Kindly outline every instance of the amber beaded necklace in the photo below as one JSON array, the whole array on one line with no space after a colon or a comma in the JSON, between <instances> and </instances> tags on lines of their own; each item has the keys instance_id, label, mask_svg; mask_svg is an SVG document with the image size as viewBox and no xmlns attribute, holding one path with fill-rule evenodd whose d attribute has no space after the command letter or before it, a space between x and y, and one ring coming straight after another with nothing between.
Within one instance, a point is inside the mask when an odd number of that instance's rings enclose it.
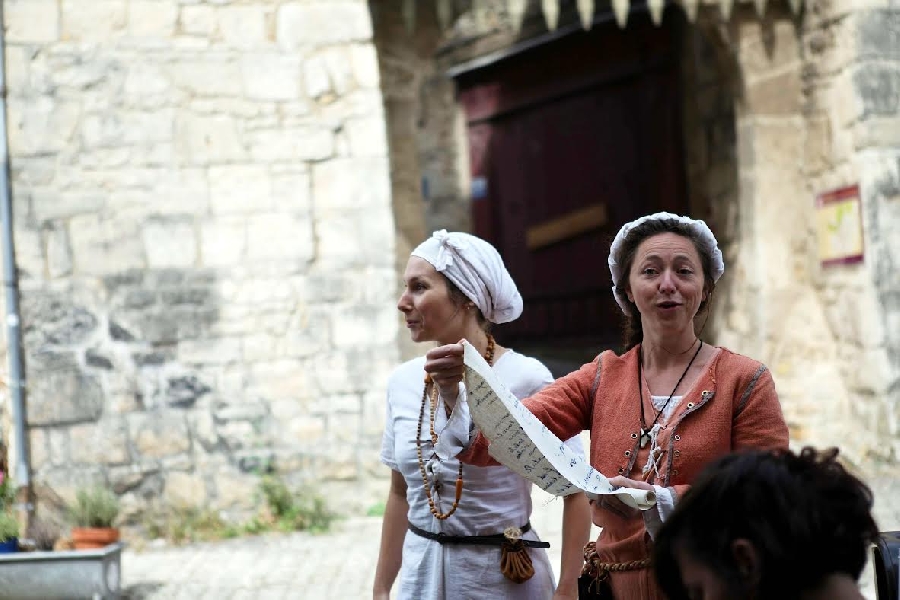
<instances>
[{"instance_id":1,"label":"amber beaded necklace","mask_svg":"<svg viewBox=\"0 0 900 600\"><path fill-rule=\"evenodd\" d=\"M434 428L436 407L438 403L438 391L437 386L433 384L430 375L426 374L416 438L418 464L431 513L439 520L444 520L450 517L457 509L462 495L463 486L462 461L459 461L458 472L455 489L455 499L450 509L445 513L440 512L432 496L430 483L427 476L421 446L422 423L424 419L425 406L428 401L428 385L432 385L429 422L430 435L433 444L437 444L438 438ZM495 341L492 335L488 334L487 339L487 346L484 358L489 365L493 366L495 346Z\"/></svg>"}]
</instances>

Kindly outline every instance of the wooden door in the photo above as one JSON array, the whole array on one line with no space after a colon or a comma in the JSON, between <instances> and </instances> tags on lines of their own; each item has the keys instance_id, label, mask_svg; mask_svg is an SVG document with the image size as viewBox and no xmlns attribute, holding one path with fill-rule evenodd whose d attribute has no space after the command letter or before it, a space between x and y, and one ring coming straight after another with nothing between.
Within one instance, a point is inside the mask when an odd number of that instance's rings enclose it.
<instances>
[{"instance_id":1,"label":"wooden door","mask_svg":"<svg viewBox=\"0 0 900 600\"><path fill-rule=\"evenodd\" d=\"M586 357L603 347L616 347L620 339L621 314L612 297L607 260L609 244L621 224L655 210L683 211L686 206L680 136L680 110L677 54L673 27L654 27L648 20L632 19L624 32L613 25L566 37L458 78L459 96L467 117L471 167L473 232L497 245L525 299L525 312L518 321L497 328L497 339L514 347L583 348Z\"/></svg>"}]
</instances>

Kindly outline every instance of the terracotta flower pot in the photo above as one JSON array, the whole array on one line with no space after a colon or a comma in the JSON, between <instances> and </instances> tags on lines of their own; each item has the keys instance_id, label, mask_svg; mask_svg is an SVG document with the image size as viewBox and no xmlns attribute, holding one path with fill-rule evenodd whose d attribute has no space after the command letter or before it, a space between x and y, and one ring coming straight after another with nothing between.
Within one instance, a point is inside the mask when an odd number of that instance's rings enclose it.
<instances>
[{"instance_id":1,"label":"terracotta flower pot","mask_svg":"<svg viewBox=\"0 0 900 600\"><path fill-rule=\"evenodd\" d=\"M76 550L89 549L96 549L103 548L119 540L119 530L116 528L73 527L71 533L72 541Z\"/></svg>"}]
</instances>

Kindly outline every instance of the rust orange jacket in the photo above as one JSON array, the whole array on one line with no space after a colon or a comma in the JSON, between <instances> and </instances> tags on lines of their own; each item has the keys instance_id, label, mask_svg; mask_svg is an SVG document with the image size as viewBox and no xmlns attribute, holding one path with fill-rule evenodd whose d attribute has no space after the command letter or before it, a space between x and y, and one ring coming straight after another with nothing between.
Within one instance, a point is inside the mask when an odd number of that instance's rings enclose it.
<instances>
[{"instance_id":1,"label":"rust orange jacket","mask_svg":"<svg viewBox=\"0 0 900 600\"><path fill-rule=\"evenodd\" d=\"M762 363L720 347L690 390L686 392L657 441L663 452L656 484L673 489L676 500L710 460L733 451L752 448L765 449L788 448L788 431L771 374ZM610 350L522 402L560 439L568 439L586 429L590 430L590 464L606 476L624 475L639 480L646 453L639 447L640 409L637 372L637 346L619 357ZM618 519L610 514L597 541L597 551L605 562L624 562L646 558L650 555L651 541L641 519ZM650 571L612 573L613 591L617 599L661 598ZM496 464L487 452L488 441L480 433L460 457L465 462L478 465ZM650 398L650 390L644 387L644 398Z\"/></svg>"}]
</instances>

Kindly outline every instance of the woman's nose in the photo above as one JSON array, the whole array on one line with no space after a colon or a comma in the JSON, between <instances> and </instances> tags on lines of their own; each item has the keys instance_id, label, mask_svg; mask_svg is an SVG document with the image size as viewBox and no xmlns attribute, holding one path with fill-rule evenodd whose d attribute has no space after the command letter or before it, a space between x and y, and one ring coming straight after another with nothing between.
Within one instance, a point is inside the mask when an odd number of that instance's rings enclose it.
<instances>
[{"instance_id":1,"label":"woman's nose","mask_svg":"<svg viewBox=\"0 0 900 600\"><path fill-rule=\"evenodd\" d=\"M410 308L410 304L408 294L405 290L401 295L398 300L397 307L401 312L407 312Z\"/></svg>"},{"instance_id":2,"label":"woman's nose","mask_svg":"<svg viewBox=\"0 0 900 600\"><path fill-rule=\"evenodd\" d=\"M665 291L670 292L675 290L675 286L674 277L670 270L665 270L662 275L659 286L661 291Z\"/></svg>"}]
</instances>

